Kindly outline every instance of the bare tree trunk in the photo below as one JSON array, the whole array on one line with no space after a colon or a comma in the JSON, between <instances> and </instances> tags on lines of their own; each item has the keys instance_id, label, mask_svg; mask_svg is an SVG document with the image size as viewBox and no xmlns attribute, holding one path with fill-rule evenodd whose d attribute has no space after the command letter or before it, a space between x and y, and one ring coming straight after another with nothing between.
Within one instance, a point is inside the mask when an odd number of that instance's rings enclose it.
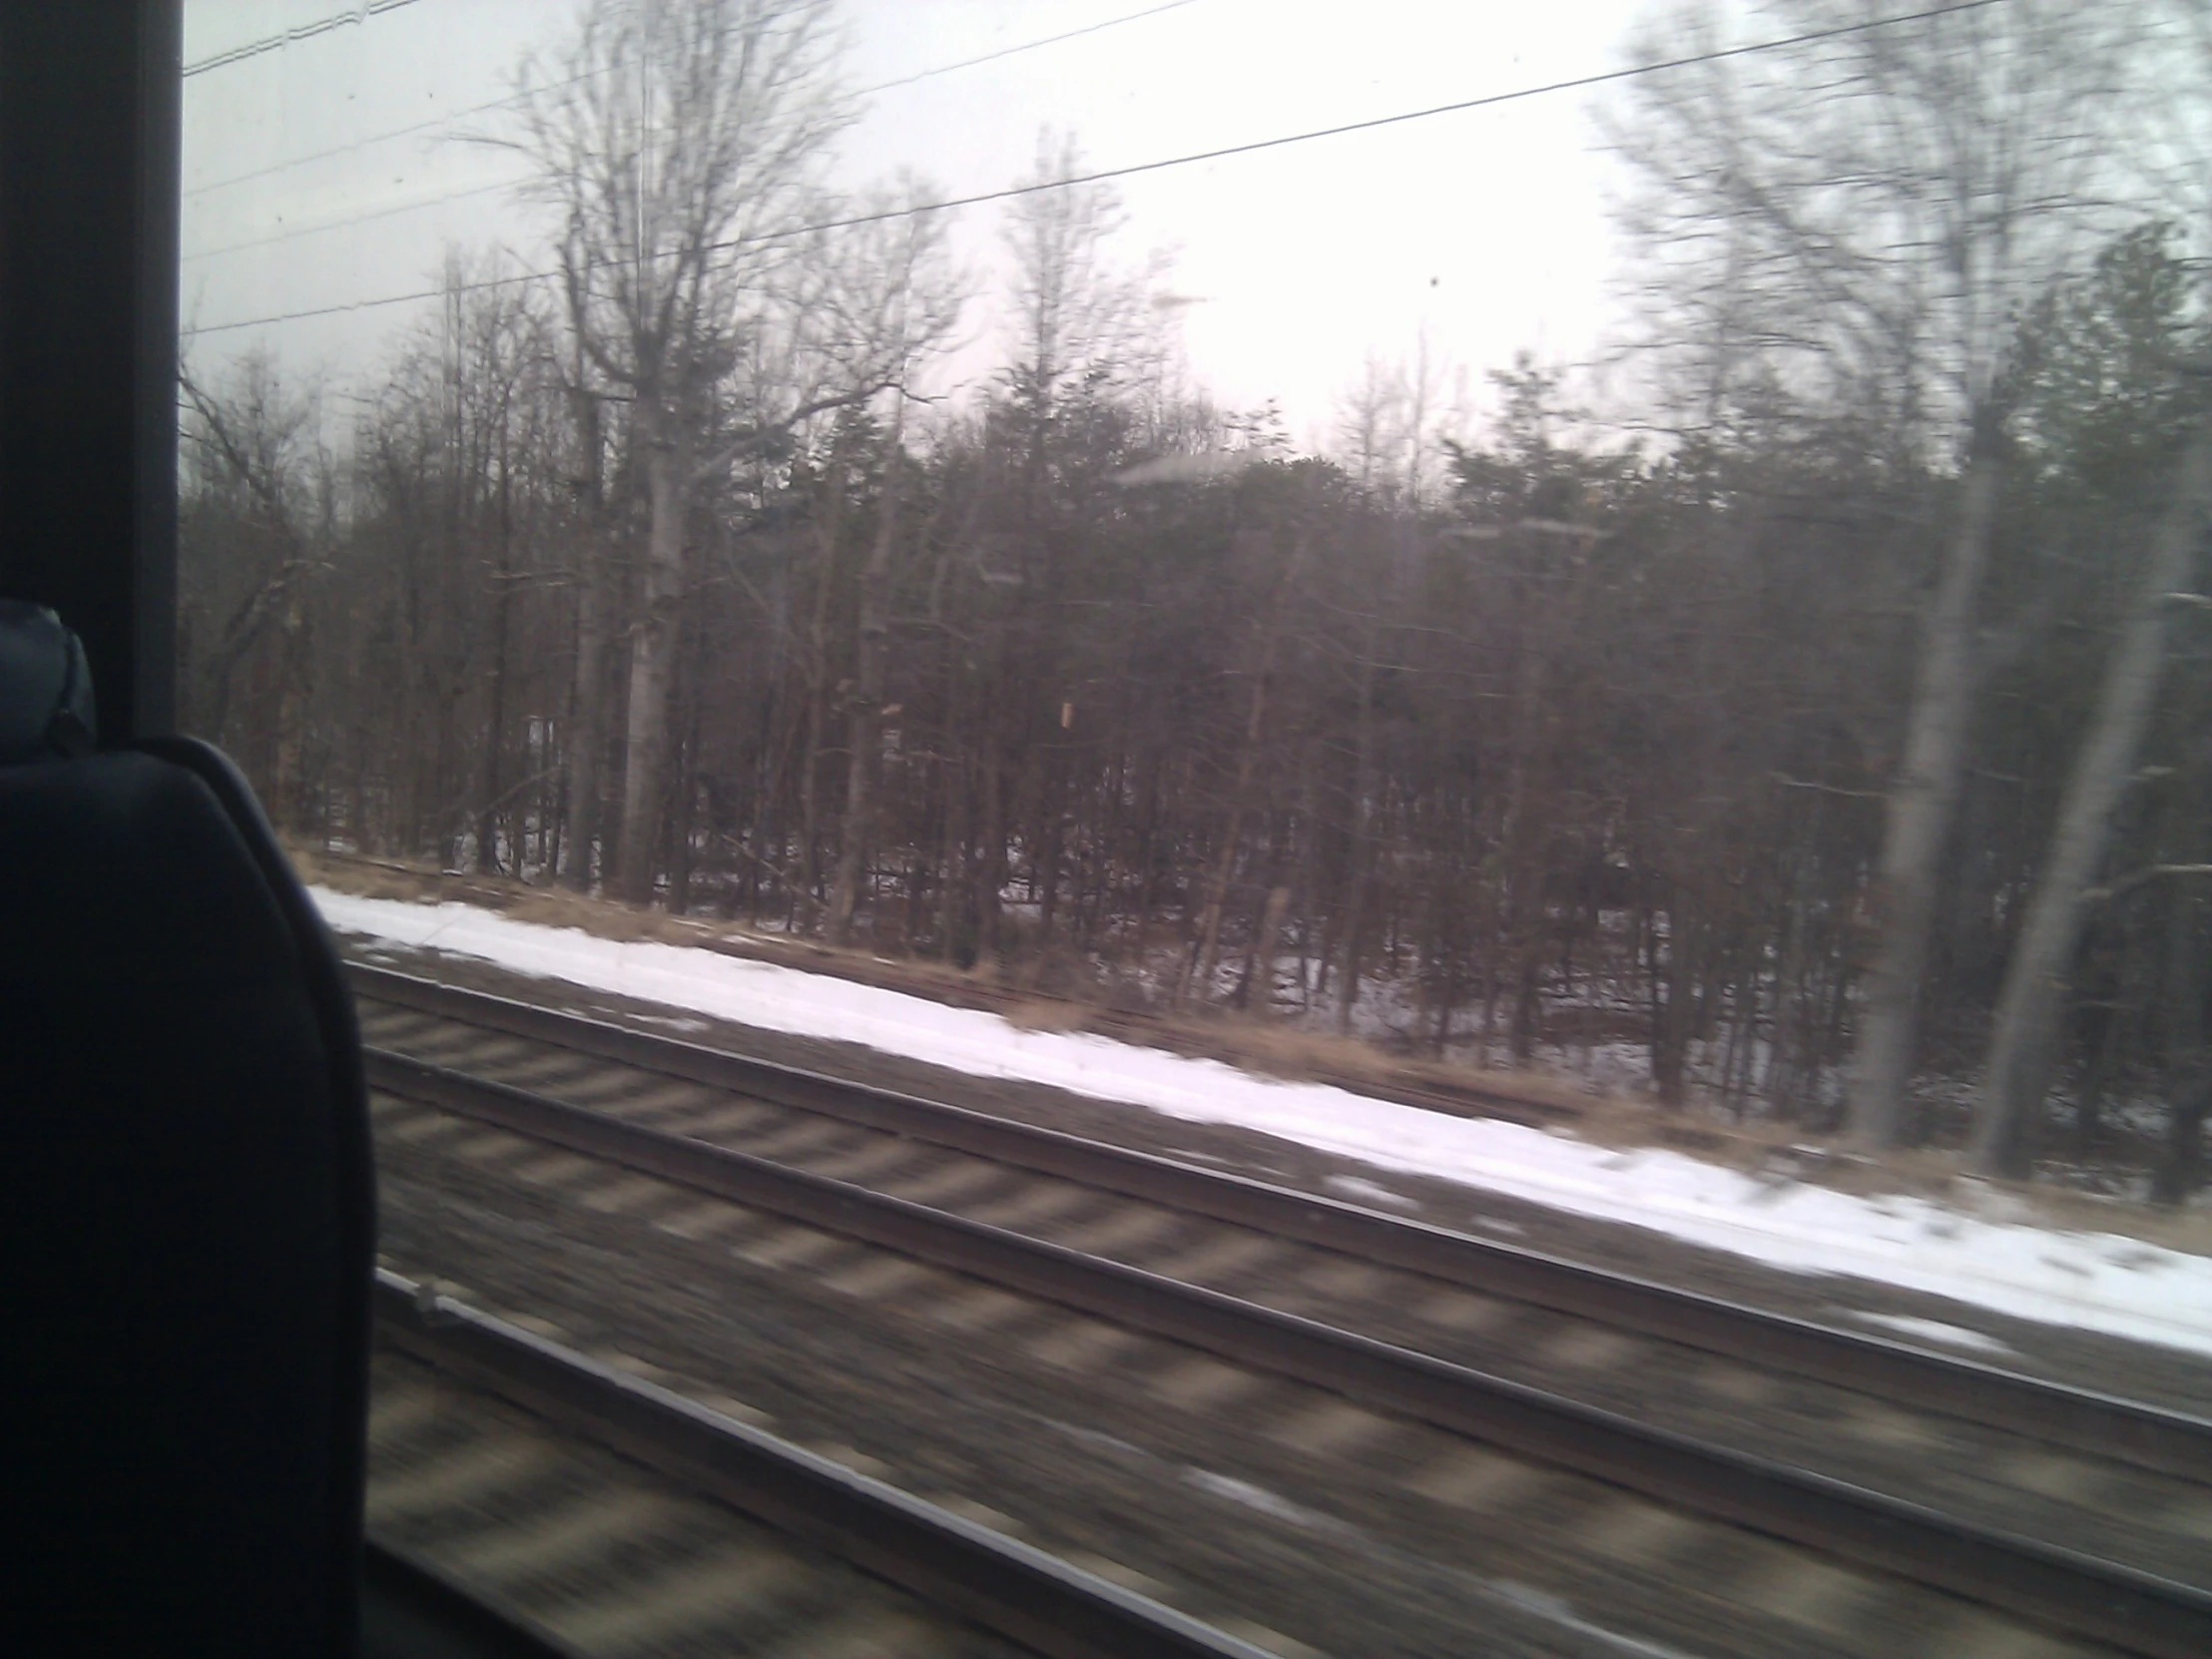
<instances>
[{"instance_id":1,"label":"bare tree trunk","mask_svg":"<svg viewBox=\"0 0 2212 1659\"><path fill-rule=\"evenodd\" d=\"M557 803L557 782L547 761L552 747L551 722L538 727L538 736L531 749L533 768L539 780L536 792L538 862L546 880L555 879L559 866L561 843L561 817Z\"/></svg>"},{"instance_id":2,"label":"bare tree trunk","mask_svg":"<svg viewBox=\"0 0 2212 1659\"><path fill-rule=\"evenodd\" d=\"M591 891L594 849L600 829L601 768L606 745L606 687L609 634L603 539L605 533L603 443L599 401L581 384L581 364L569 395L583 467L584 526L575 554L577 597L577 640L571 715L566 744L566 883L579 893Z\"/></svg>"},{"instance_id":3,"label":"bare tree trunk","mask_svg":"<svg viewBox=\"0 0 2212 1659\"><path fill-rule=\"evenodd\" d=\"M699 793L698 756L701 742L703 693L696 685L690 685L678 700L682 707L681 722L684 734L677 759L675 786L668 815L670 876L668 908L672 915L689 914L692 903L695 826Z\"/></svg>"},{"instance_id":4,"label":"bare tree trunk","mask_svg":"<svg viewBox=\"0 0 2212 1659\"><path fill-rule=\"evenodd\" d=\"M893 424L875 535L858 580L855 683L848 705L848 753L846 803L828 925L830 941L839 945L849 942L860 878L872 838L875 777L879 767L886 668L891 562L895 539L901 465L902 420Z\"/></svg>"},{"instance_id":5,"label":"bare tree trunk","mask_svg":"<svg viewBox=\"0 0 2212 1659\"><path fill-rule=\"evenodd\" d=\"M817 902L820 871L820 778L823 735L828 718L829 678L829 615L836 572L845 485L844 443L841 436L835 442L827 472L828 493L819 529L821 558L807 640L806 680L808 700L799 778L801 844L798 868L809 903Z\"/></svg>"},{"instance_id":6,"label":"bare tree trunk","mask_svg":"<svg viewBox=\"0 0 2212 1659\"><path fill-rule=\"evenodd\" d=\"M513 601L511 468L507 434L501 425L501 469L497 560L495 579L493 660L489 695L482 804L478 818L476 859L478 871L496 873L501 869L497 843L504 783L502 764L508 687ZM522 837L519 829L514 840L514 864L518 876L524 867Z\"/></svg>"},{"instance_id":7,"label":"bare tree trunk","mask_svg":"<svg viewBox=\"0 0 2212 1659\"><path fill-rule=\"evenodd\" d=\"M1372 834L1372 799L1375 787L1374 681L1378 645L1376 625L1371 617L1359 670L1353 822L1348 859L1347 892L1343 933L1344 963L1336 1022L1339 1033L1350 1034L1360 985L1362 935L1365 927Z\"/></svg>"},{"instance_id":8,"label":"bare tree trunk","mask_svg":"<svg viewBox=\"0 0 2212 1659\"><path fill-rule=\"evenodd\" d=\"M2183 1203L2200 1179L2203 1153L2202 1112L2190 1119L2191 1104L2203 1104L2212 1079L2206 1072L2205 1015L2207 964L2202 946L2204 901L2201 890L2176 895L2165 915L2164 1007L2167 1011L2165 1068L2169 1101L2166 1152L2153 1176L2151 1199L2159 1203ZM2169 855L2201 864L2212 847L2212 824L2206 813L2205 773L2212 745L2199 739L2184 770L2184 788L2176 793L2169 810L2175 823L2168 846ZM2186 712L2191 724L2201 732L2205 724L2202 690Z\"/></svg>"},{"instance_id":9,"label":"bare tree trunk","mask_svg":"<svg viewBox=\"0 0 2212 1659\"><path fill-rule=\"evenodd\" d=\"M1038 850L1032 861L1031 889L1038 902L1037 966L1040 971L1054 938L1065 849L1066 813L1059 764L1048 750L1040 752L1035 768L1038 830L1035 841Z\"/></svg>"},{"instance_id":10,"label":"bare tree trunk","mask_svg":"<svg viewBox=\"0 0 2212 1659\"><path fill-rule=\"evenodd\" d=\"M1220 936L1226 901L1241 843L1255 764L1265 723L1273 638L1254 678L1244 743L1240 751L1223 839L1202 912L1200 949L1187 963L1183 981L1178 985L1177 1000L1190 993L1194 965L1200 1001L1211 1000L1219 957Z\"/></svg>"},{"instance_id":11,"label":"bare tree trunk","mask_svg":"<svg viewBox=\"0 0 2212 1659\"><path fill-rule=\"evenodd\" d=\"M968 831L969 770L959 745L963 724L962 678L956 663L949 666L945 677L943 753L939 765L943 794L937 933L939 955L963 969L973 964L975 948L971 916L969 835Z\"/></svg>"},{"instance_id":12,"label":"bare tree trunk","mask_svg":"<svg viewBox=\"0 0 2212 1659\"><path fill-rule=\"evenodd\" d=\"M1140 980L1148 971L1158 862L1161 778L1161 764L1156 757L1147 755L1142 761L1141 783L1136 819L1138 827L1135 854L1137 862L1137 885L1134 931L1128 955Z\"/></svg>"},{"instance_id":13,"label":"bare tree trunk","mask_svg":"<svg viewBox=\"0 0 2212 1659\"><path fill-rule=\"evenodd\" d=\"M1201 949L1196 959L1196 979L1201 1000L1210 999L1219 960L1220 935L1225 906L1251 802L1252 781L1266 727L1270 694L1282 634L1288 597L1303 571L1309 550L1307 535L1299 533L1287 563L1278 576L1268 617L1260 623L1244 741L1240 751L1219 856L1203 909ZM1186 981L1178 987L1178 1001L1188 991L1190 964L1186 964Z\"/></svg>"},{"instance_id":14,"label":"bare tree trunk","mask_svg":"<svg viewBox=\"0 0 2212 1659\"><path fill-rule=\"evenodd\" d=\"M622 811L617 847L618 893L631 904L648 905L654 896L656 855L661 844L670 698L680 612L683 601L688 457L682 450L680 423L674 411L656 410L655 428L642 433L649 495L649 520L642 612L632 643Z\"/></svg>"},{"instance_id":15,"label":"bare tree trunk","mask_svg":"<svg viewBox=\"0 0 2212 1659\"><path fill-rule=\"evenodd\" d=\"M1250 1008L1257 987L1258 1006L1263 1016L1273 1013L1276 964L1279 955L1281 930L1292 894L1289 885L1277 884L1270 890L1257 931L1247 950L1243 976L1236 998L1236 1006Z\"/></svg>"},{"instance_id":16,"label":"bare tree trunk","mask_svg":"<svg viewBox=\"0 0 2212 1659\"><path fill-rule=\"evenodd\" d=\"M279 829L296 830L300 824L303 789L303 751L305 746L312 639L311 617L305 601L303 572L289 586L279 635L278 690L276 709L275 763L271 794L271 815Z\"/></svg>"},{"instance_id":17,"label":"bare tree trunk","mask_svg":"<svg viewBox=\"0 0 2212 1659\"><path fill-rule=\"evenodd\" d=\"M1008 856L1003 745L1000 723L1003 715L988 705L982 712L983 726L979 766L981 789L980 862L974 876L974 903L978 951L996 956L1002 948L1001 899L1007 873Z\"/></svg>"},{"instance_id":18,"label":"bare tree trunk","mask_svg":"<svg viewBox=\"0 0 2212 1659\"><path fill-rule=\"evenodd\" d=\"M1981 1172L2017 1177L2027 1174L2032 1151L2030 1130L2046 1092L2052 1067L2052 1034L2061 1009L2065 974L2078 941L2088 886L2103 858L2114 811L2130 779L2162 674L2170 597L2189 581L2207 502L2212 500L2212 422L2196 432L2180 462L2172 499L2154 534L2131 616L2109 663L2094 722L2079 752L2060 810L2050 848L2007 970L1996 1013L1972 1148L1972 1163Z\"/></svg>"},{"instance_id":19,"label":"bare tree trunk","mask_svg":"<svg viewBox=\"0 0 2212 1659\"><path fill-rule=\"evenodd\" d=\"M2198 1077L2177 1091L2169 1106L2168 1141L2161 1161L2153 1173L2149 1200L2156 1205L2174 1207L2184 1204L2202 1182L2204 1166L2203 1131L2208 1113L2212 1113L2212 1077Z\"/></svg>"},{"instance_id":20,"label":"bare tree trunk","mask_svg":"<svg viewBox=\"0 0 2212 1659\"><path fill-rule=\"evenodd\" d=\"M1864 1145L1883 1149L1897 1144L1914 1057L1919 997L1934 920L1940 861L1959 794L1974 681L1974 622L1993 516L1997 469L1988 441L1976 439L1964 480L1959 514L1923 644L1901 772L1890 796L1884 844L1874 896L1881 939L1866 979L1865 1002L1852 1063L1847 1119L1852 1136Z\"/></svg>"},{"instance_id":21,"label":"bare tree trunk","mask_svg":"<svg viewBox=\"0 0 2212 1659\"><path fill-rule=\"evenodd\" d=\"M594 850L600 831L603 758L606 746L606 694L608 631L603 575L593 567L596 550L586 554L578 574L578 618L573 711L567 745L567 884L579 892L591 891Z\"/></svg>"}]
</instances>

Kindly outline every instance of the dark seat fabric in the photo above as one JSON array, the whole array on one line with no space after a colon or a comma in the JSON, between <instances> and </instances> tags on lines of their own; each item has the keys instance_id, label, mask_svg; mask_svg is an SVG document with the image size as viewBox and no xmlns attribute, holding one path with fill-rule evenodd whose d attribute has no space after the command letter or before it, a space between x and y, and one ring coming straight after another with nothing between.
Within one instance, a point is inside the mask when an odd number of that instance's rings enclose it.
<instances>
[{"instance_id":1,"label":"dark seat fabric","mask_svg":"<svg viewBox=\"0 0 2212 1659\"><path fill-rule=\"evenodd\" d=\"M212 749L176 741L129 751L0 767L0 1434L7 1531L0 1543L0 1653L277 1655L350 1653L357 1603L373 1199L357 1037L332 946L238 775Z\"/></svg>"}]
</instances>

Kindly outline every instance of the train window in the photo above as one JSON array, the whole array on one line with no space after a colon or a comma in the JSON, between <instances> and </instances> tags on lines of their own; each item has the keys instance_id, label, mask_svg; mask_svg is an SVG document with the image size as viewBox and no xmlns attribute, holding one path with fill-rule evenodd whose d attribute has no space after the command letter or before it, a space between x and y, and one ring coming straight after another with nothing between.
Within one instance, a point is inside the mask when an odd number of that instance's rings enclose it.
<instances>
[{"instance_id":1,"label":"train window","mask_svg":"<svg viewBox=\"0 0 2212 1659\"><path fill-rule=\"evenodd\" d=\"M2212 28L2189 0L1452 4L1418 0L190 0L184 12L177 715L248 773L351 959L375 1085L387 1302L370 1524L414 1560L581 1651L1070 1649L1056 1613L941 1597L835 1529L731 1522L688 1434L703 1420L1015 1568L1133 1619L1130 1651L1434 1653L1484 1629L1502 1652L1842 1652L2206 1651L2212 1256L2203 1138L2212 1096L2212 648L2201 530L2212 501ZM473 1391L455 1378L562 1362L661 1423L620 1455L541 1404L554 1374Z\"/></svg>"}]
</instances>

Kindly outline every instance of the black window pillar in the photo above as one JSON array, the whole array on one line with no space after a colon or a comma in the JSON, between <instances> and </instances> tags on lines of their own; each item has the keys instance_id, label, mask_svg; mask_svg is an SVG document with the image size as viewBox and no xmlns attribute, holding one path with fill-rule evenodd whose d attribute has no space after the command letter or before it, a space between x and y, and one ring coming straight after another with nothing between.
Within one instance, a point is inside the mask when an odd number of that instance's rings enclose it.
<instances>
[{"instance_id":1,"label":"black window pillar","mask_svg":"<svg viewBox=\"0 0 2212 1659\"><path fill-rule=\"evenodd\" d=\"M176 388L181 0L0 0L0 594L51 605L83 639L92 665L104 744L173 731L176 693Z\"/></svg>"}]
</instances>

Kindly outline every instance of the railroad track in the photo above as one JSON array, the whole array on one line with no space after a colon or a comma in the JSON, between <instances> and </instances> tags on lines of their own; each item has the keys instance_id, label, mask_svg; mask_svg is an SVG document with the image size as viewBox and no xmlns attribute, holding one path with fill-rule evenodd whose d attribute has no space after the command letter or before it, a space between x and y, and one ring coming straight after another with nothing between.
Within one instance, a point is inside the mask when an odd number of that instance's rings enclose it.
<instances>
[{"instance_id":1,"label":"railroad track","mask_svg":"<svg viewBox=\"0 0 2212 1659\"><path fill-rule=\"evenodd\" d=\"M389 1053L373 1061L379 1088L721 1200L1214 1357L1466 1441L1483 1442L1725 1526L1788 1539L1864 1571L1961 1595L2079 1638L2147 1654L2212 1652L2212 1604L2202 1587L1934 1505L1895 1496L1459 1363L1447 1353L1514 1296L1571 1330L1647 1345L1656 1333L1732 1357L1722 1381L1857 1368L1860 1387L1917 1388L1960 1412L1996 1396L2010 1426L2097 1456L2171 1468L2204 1455L2205 1424L2185 1417L1675 1293L1319 1199L585 1021L366 971L357 978L372 1036L426 1052L469 1051L470 1074ZM1298 1289L1334 1275L1337 1324L1219 1288L1256 1277ZM2142 1470L2132 1509L2201 1513L2202 1489ZM1422 1342L1372 1318L1378 1302L1430 1313ZM2034 1520L2096 1521L2095 1508L2044 1500ZM1148 1244L1173 1274L1100 1254L1101 1242L1126 1256ZM581 1102L626 1101L621 1119ZM2188 1553L2185 1527L2169 1543L2175 1560ZM1614 1375L1624 1355L1598 1353Z\"/></svg>"},{"instance_id":2,"label":"railroad track","mask_svg":"<svg viewBox=\"0 0 2212 1659\"><path fill-rule=\"evenodd\" d=\"M373 1299L377 1333L369 1509L376 1569L425 1575L485 1601L556 1656L605 1649L862 1658L882 1654L1078 1659L1268 1659L1263 1650L692 1400L381 1270ZM549 1583L569 1591L546 1606Z\"/></svg>"},{"instance_id":3,"label":"railroad track","mask_svg":"<svg viewBox=\"0 0 2212 1659\"><path fill-rule=\"evenodd\" d=\"M371 1001L832 1120L1306 1244L1626 1332L1890 1398L2162 1472L2212 1484L2212 1418L1734 1303L1489 1239L1425 1225L1306 1191L1282 1187L1012 1120L357 963L349 969L359 992ZM716 1132L725 1145L760 1145L790 1120L766 1117L737 1139L734 1128ZM523 1083L540 1073L510 1062L500 1074Z\"/></svg>"}]
</instances>

